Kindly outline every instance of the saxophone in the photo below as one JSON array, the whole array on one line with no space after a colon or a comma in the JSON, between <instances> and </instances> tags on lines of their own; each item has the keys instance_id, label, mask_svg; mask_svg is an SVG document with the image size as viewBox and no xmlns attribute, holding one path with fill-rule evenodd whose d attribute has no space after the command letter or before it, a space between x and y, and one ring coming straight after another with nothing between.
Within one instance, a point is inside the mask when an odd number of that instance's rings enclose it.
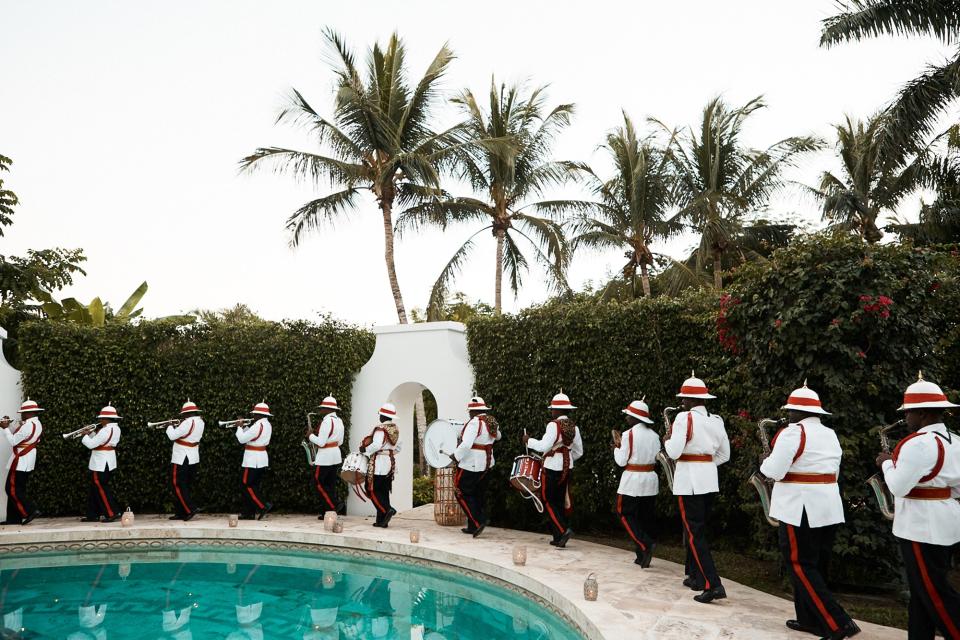
<instances>
[{"instance_id":1,"label":"saxophone","mask_svg":"<svg viewBox=\"0 0 960 640\"><path fill-rule=\"evenodd\" d=\"M668 456L665 451L661 449L657 454L656 458L663 470L665 478L671 491L673 490L673 483L676 465L676 461ZM663 411L663 417L665 428L665 441L670 438L672 431L673 415L680 409L677 407L666 407Z\"/></svg>"},{"instance_id":2,"label":"saxophone","mask_svg":"<svg viewBox=\"0 0 960 640\"><path fill-rule=\"evenodd\" d=\"M757 470L750 477L748 481L756 490L760 499L764 515L768 523L772 526L779 526L779 521L770 516L770 507L771 493L774 482L770 479L764 476ZM785 423L786 419L764 419L757 423L757 431L761 444L763 452L763 457L769 456L771 452L770 440L767 426L779 426Z\"/></svg>"},{"instance_id":3,"label":"saxophone","mask_svg":"<svg viewBox=\"0 0 960 640\"><path fill-rule=\"evenodd\" d=\"M885 483L882 472L877 472L868 479L867 483L873 491L878 503L882 515L888 520L894 520L894 499ZM883 453L890 453L891 449L891 445L887 433L902 425L906 422L902 419L894 423L879 428L879 433L881 445L881 449Z\"/></svg>"},{"instance_id":4,"label":"saxophone","mask_svg":"<svg viewBox=\"0 0 960 640\"><path fill-rule=\"evenodd\" d=\"M312 423L312 417L318 414L311 412L306 414L306 428L303 440L300 442L305 452L308 466L312 467L317 453L320 448L316 445L309 441L309 435L316 429Z\"/></svg>"}]
</instances>

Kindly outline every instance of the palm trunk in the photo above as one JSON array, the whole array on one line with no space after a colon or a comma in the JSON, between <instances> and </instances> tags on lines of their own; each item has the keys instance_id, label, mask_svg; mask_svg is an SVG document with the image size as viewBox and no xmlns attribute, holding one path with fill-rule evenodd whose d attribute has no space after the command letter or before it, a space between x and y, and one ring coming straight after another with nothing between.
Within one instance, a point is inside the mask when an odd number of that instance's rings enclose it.
<instances>
[{"instance_id":1,"label":"palm trunk","mask_svg":"<svg viewBox=\"0 0 960 640\"><path fill-rule=\"evenodd\" d=\"M422 474L426 472L426 464L424 454L424 439L426 428L426 418L423 395L423 390L417 395L414 407L414 411L419 449L418 463Z\"/></svg>"},{"instance_id":2,"label":"palm trunk","mask_svg":"<svg viewBox=\"0 0 960 640\"><path fill-rule=\"evenodd\" d=\"M649 278L646 263L641 263L640 266L641 275L641 279L643 291L645 297L651 297L651 291Z\"/></svg>"},{"instance_id":3,"label":"palm trunk","mask_svg":"<svg viewBox=\"0 0 960 640\"><path fill-rule=\"evenodd\" d=\"M498 316L502 311L502 286L503 264L504 238L505 232L501 229L496 232L496 258L495 281L495 311Z\"/></svg>"},{"instance_id":4,"label":"palm trunk","mask_svg":"<svg viewBox=\"0 0 960 640\"><path fill-rule=\"evenodd\" d=\"M399 322L401 324L407 324L408 322L402 297L396 273L394 258L394 234L392 220L392 204L382 200L380 204L383 216L383 223L385 242L385 260L390 284L395 304Z\"/></svg>"},{"instance_id":5,"label":"palm trunk","mask_svg":"<svg viewBox=\"0 0 960 640\"><path fill-rule=\"evenodd\" d=\"M721 255L718 251L714 253L713 267L714 283L715 287L718 291L722 289L722 278Z\"/></svg>"}]
</instances>

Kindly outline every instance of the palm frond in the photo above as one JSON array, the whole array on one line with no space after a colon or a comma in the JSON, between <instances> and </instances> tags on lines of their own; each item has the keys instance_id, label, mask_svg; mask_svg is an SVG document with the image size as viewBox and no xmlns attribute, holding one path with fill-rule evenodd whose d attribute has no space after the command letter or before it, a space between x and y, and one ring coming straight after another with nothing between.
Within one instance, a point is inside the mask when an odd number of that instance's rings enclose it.
<instances>
[{"instance_id":1,"label":"palm frond","mask_svg":"<svg viewBox=\"0 0 960 640\"><path fill-rule=\"evenodd\" d=\"M477 231L468 238L454 254L442 270L432 288L427 309L428 320L435 320L446 302L451 284L460 271L474 246L473 239L483 231L490 229L489 225Z\"/></svg>"},{"instance_id":2,"label":"palm frond","mask_svg":"<svg viewBox=\"0 0 960 640\"><path fill-rule=\"evenodd\" d=\"M298 247L304 232L317 230L325 224L330 224L355 206L355 200L360 190L356 188L350 188L307 202L288 217L286 224L287 229L291 234L290 243L291 247Z\"/></svg>"}]
</instances>

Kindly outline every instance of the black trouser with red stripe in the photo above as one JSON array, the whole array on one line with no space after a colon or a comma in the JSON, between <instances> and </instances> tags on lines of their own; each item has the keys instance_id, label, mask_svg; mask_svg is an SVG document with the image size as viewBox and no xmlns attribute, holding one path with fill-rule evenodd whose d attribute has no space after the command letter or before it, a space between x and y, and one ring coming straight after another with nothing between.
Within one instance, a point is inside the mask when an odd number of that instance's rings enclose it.
<instances>
[{"instance_id":1,"label":"black trouser with red stripe","mask_svg":"<svg viewBox=\"0 0 960 640\"><path fill-rule=\"evenodd\" d=\"M566 509L566 496L570 475L569 471L567 472L544 469L542 483L541 494L552 532L554 541L558 541L569 527Z\"/></svg>"},{"instance_id":2,"label":"black trouser with red stripe","mask_svg":"<svg viewBox=\"0 0 960 640\"><path fill-rule=\"evenodd\" d=\"M119 508L110 486L111 471L107 468L103 471L90 471L91 479L88 493L87 518L95 519L100 516L111 518L119 514Z\"/></svg>"},{"instance_id":3,"label":"black trouser with red stripe","mask_svg":"<svg viewBox=\"0 0 960 640\"><path fill-rule=\"evenodd\" d=\"M951 547L899 539L902 554L906 570L910 592L908 632L908 640L933 640L936 631L940 632L946 640L960 640L960 596L947 581L947 572L950 566Z\"/></svg>"},{"instance_id":4,"label":"black trouser with red stripe","mask_svg":"<svg viewBox=\"0 0 960 640\"><path fill-rule=\"evenodd\" d=\"M467 529L474 532L482 525L486 524L487 518L484 508L484 499L489 481L489 475L486 471L476 472L462 469L458 469L454 477L455 493L457 499L467 516Z\"/></svg>"},{"instance_id":5,"label":"black trouser with red stripe","mask_svg":"<svg viewBox=\"0 0 960 640\"><path fill-rule=\"evenodd\" d=\"M616 507L619 520L636 546L636 553L638 558L655 542L648 532L655 522L655 506L656 496L630 496L618 493Z\"/></svg>"},{"instance_id":6,"label":"black trouser with red stripe","mask_svg":"<svg viewBox=\"0 0 960 640\"><path fill-rule=\"evenodd\" d=\"M6 524L21 524L23 520L35 511L35 506L27 494L27 484L31 472L17 470L18 457L13 457L11 467L8 472L5 484L5 492L7 496Z\"/></svg>"},{"instance_id":7,"label":"black trouser with red stripe","mask_svg":"<svg viewBox=\"0 0 960 640\"><path fill-rule=\"evenodd\" d=\"M338 503L336 489L337 489L338 465L315 465L313 475L313 487L319 496L320 510L322 516L327 511L336 511Z\"/></svg>"},{"instance_id":8,"label":"black trouser with red stripe","mask_svg":"<svg viewBox=\"0 0 960 640\"><path fill-rule=\"evenodd\" d=\"M257 512L264 509L266 503L262 496L261 487L262 480L267 467L253 468L244 466L242 470L241 481L242 507L241 515L245 517L250 517L255 516Z\"/></svg>"},{"instance_id":9,"label":"black trouser with red stripe","mask_svg":"<svg viewBox=\"0 0 960 640\"><path fill-rule=\"evenodd\" d=\"M720 577L715 566L707 536L708 525L716 493L678 496L678 503L687 543L686 571L696 585L706 589L716 588L722 585Z\"/></svg>"},{"instance_id":10,"label":"black trouser with red stripe","mask_svg":"<svg viewBox=\"0 0 960 640\"><path fill-rule=\"evenodd\" d=\"M836 525L813 528L809 526L806 513L804 513L799 527L782 522L779 528L779 545L784 561L792 580L796 618L803 626L817 630L822 635L828 635L852 621L849 614L837 603L829 589L821 569L823 556L830 554Z\"/></svg>"},{"instance_id":11,"label":"black trouser with red stripe","mask_svg":"<svg viewBox=\"0 0 960 640\"><path fill-rule=\"evenodd\" d=\"M175 463L171 465L171 484L174 495L174 505L176 515L183 517L194 513L196 509L192 494L192 487L196 471L200 464L188 464L185 459L184 464L177 464Z\"/></svg>"},{"instance_id":12,"label":"black trouser with red stripe","mask_svg":"<svg viewBox=\"0 0 960 640\"><path fill-rule=\"evenodd\" d=\"M390 495L392 488L393 475L373 475L372 486L368 482L367 491L376 510L376 523L382 523L386 515L391 510Z\"/></svg>"}]
</instances>

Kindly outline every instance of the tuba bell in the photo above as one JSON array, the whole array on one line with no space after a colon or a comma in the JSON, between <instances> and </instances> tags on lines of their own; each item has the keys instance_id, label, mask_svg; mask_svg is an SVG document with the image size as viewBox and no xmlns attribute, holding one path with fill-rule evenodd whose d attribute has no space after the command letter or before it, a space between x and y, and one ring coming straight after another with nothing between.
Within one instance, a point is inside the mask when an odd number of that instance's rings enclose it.
<instances>
[{"instance_id":1,"label":"tuba bell","mask_svg":"<svg viewBox=\"0 0 960 640\"><path fill-rule=\"evenodd\" d=\"M867 481L868 485L873 491L882 515L888 520L893 520L895 512L895 504L893 495L890 492L884 480L882 472L877 472L870 477ZM902 419L894 423L879 427L879 433L882 453L891 453L891 445L887 433L903 425L906 421Z\"/></svg>"},{"instance_id":2,"label":"tuba bell","mask_svg":"<svg viewBox=\"0 0 960 640\"><path fill-rule=\"evenodd\" d=\"M770 516L770 506L772 489L774 482L765 476L758 469L750 477L748 481L757 491L761 504L765 518L770 525L778 527L780 522ZM767 426L778 426L783 424L787 421L784 419L763 419L757 423L757 431L763 452L763 457L769 456L771 452L770 440Z\"/></svg>"},{"instance_id":3,"label":"tuba bell","mask_svg":"<svg viewBox=\"0 0 960 640\"><path fill-rule=\"evenodd\" d=\"M665 478L672 493L676 465L676 461L668 456L665 451L661 449L657 454L656 458L663 470ZM665 439L669 439L672 432L673 415L680 409L677 407L666 407L663 411L663 415L665 434Z\"/></svg>"}]
</instances>

